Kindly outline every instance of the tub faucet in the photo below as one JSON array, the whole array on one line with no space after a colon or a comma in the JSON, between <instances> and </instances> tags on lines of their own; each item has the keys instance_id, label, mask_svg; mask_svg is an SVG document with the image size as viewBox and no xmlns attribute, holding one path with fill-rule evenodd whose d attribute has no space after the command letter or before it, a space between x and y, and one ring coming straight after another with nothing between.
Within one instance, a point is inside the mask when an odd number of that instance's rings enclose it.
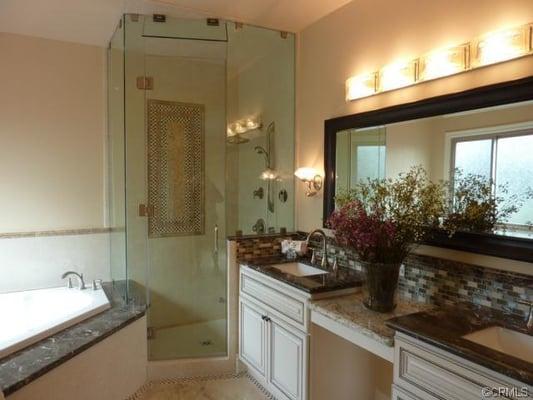
<instances>
[{"instance_id":1,"label":"tub faucet","mask_svg":"<svg viewBox=\"0 0 533 400\"><path fill-rule=\"evenodd\" d=\"M77 279L78 283L78 290L82 290L86 289L85 283L83 278L83 274L80 274L74 271L67 271L62 275L62 279L69 277L68 283L68 287L72 289L72 283L70 277L70 275L72 275Z\"/></svg>"},{"instance_id":2,"label":"tub faucet","mask_svg":"<svg viewBox=\"0 0 533 400\"><path fill-rule=\"evenodd\" d=\"M327 251L327 236L323 230L319 229L315 229L308 235L306 241L307 245L309 245L309 242L312 236L316 234L321 235L323 244L323 248L322 252L323 252L321 263L321 267L325 269L328 269Z\"/></svg>"}]
</instances>

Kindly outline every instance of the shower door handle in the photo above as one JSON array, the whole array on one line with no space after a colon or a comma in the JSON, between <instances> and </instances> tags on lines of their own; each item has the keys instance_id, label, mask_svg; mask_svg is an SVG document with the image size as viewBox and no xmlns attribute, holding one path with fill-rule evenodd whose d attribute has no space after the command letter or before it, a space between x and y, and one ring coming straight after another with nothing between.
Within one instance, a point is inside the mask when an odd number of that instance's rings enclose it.
<instances>
[{"instance_id":1,"label":"shower door handle","mask_svg":"<svg viewBox=\"0 0 533 400\"><path fill-rule=\"evenodd\" d=\"M219 248L218 242L219 230L218 225L215 225L214 230L214 253L217 254L218 254Z\"/></svg>"}]
</instances>

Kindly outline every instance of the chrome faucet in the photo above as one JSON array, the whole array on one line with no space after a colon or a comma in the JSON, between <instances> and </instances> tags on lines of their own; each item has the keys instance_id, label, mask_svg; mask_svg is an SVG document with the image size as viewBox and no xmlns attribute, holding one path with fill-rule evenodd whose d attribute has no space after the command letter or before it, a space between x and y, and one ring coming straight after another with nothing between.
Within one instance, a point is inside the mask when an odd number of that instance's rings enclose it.
<instances>
[{"instance_id":1,"label":"chrome faucet","mask_svg":"<svg viewBox=\"0 0 533 400\"><path fill-rule=\"evenodd\" d=\"M526 325L527 329L529 332L533 332L533 302L529 301L519 300L517 302L528 307L528 314L526 317Z\"/></svg>"},{"instance_id":2,"label":"chrome faucet","mask_svg":"<svg viewBox=\"0 0 533 400\"><path fill-rule=\"evenodd\" d=\"M69 278L68 283L68 287L71 288L73 287L70 275L72 275L77 279L78 283L78 290L82 290L86 289L85 283L83 278L83 274L80 274L74 271L68 271L63 274L61 278L64 279L68 277Z\"/></svg>"},{"instance_id":3,"label":"chrome faucet","mask_svg":"<svg viewBox=\"0 0 533 400\"><path fill-rule=\"evenodd\" d=\"M321 267L325 269L328 269L327 251L327 236L323 230L319 229L315 229L308 235L306 241L307 245L309 245L309 241L313 235L318 234L322 236L323 248L322 252L323 252L321 263Z\"/></svg>"}]
</instances>

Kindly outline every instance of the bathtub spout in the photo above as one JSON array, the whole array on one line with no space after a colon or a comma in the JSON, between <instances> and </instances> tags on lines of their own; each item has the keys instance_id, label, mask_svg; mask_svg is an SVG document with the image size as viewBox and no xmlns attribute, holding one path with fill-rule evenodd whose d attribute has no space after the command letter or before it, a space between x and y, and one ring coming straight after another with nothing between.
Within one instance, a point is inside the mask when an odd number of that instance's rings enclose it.
<instances>
[{"instance_id":1,"label":"bathtub spout","mask_svg":"<svg viewBox=\"0 0 533 400\"><path fill-rule=\"evenodd\" d=\"M86 289L85 283L83 278L83 274L80 274L74 271L67 271L62 275L62 279L64 279L70 276L71 275L75 276L78 282L78 288L79 290L83 290ZM69 277L69 281L70 283L70 279Z\"/></svg>"}]
</instances>

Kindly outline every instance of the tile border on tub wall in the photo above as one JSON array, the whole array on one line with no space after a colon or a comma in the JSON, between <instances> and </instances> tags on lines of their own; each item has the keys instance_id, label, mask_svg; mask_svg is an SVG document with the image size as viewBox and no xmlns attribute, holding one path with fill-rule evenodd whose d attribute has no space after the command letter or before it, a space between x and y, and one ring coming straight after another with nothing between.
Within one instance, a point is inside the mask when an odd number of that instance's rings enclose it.
<instances>
[{"instance_id":1,"label":"tile border on tub wall","mask_svg":"<svg viewBox=\"0 0 533 400\"><path fill-rule=\"evenodd\" d=\"M75 229L53 230L38 231L18 232L12 232L0 233L0 239L28 238L33 237L56 236L84 235L91 234L95 234L108 233L118 231L124 231L124 228L116 228L103 227L99 228L83 228Z\"/></svg>"}]
</instances>

